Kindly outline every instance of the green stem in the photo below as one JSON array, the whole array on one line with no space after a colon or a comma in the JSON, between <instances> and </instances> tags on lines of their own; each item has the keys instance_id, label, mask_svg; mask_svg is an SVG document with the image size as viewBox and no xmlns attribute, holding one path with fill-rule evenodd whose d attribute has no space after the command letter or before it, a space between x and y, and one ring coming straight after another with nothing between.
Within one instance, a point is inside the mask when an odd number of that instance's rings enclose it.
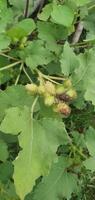
<instances>
[{"instance_id":1,"label":"green stem","mask_svg":"<svg viewBox=\"0 0 95 200\"><path fill-rule=\"evenodd\" d=\"M88 47L93 45L94 47L95 43L95 39L91 39L91 40L80 42L75 44L71 44L70 47L77 47L78 48L83 47L83 48L88 46ZM94 42L94 43L93 44L93 42Z\"/></svg>"},{"instance_id":2,"label":"green stem","mask_svg":"<svg viewBox=\"0 0 95 200\"><path fill-rule=\"evenodd\" d=\"M21 74L21 72L23 68L23 63L21 63L20 70L20 71L16 79L15 84L16 86L18 82Z\"/></svg>"},{"instance_id":3,"label":"green stem","mask_svg":"<svg viewBox=\"0 0 95 200\"><path fill-rule=\"evenodd\" d=\"M26 70L24 66L23 68L23 71L30 82L31 84L32 82L32 80Z\"/></svg>"},{"instance_id":4,"label":"green stem","mask_svg":"<svg viewBox=\"0 0 95 200\"><path fill-rule=\"evenodd\" d=\"M11 49L12 48L8 47L9 48L1 51L3 53L7 53L11 51Z\"/></svg>"},{"instance_id":5,"label":"green stem","mask_svg":"<svg viewBox=\"0 0 95 200\"><path fill-rule=\"evenodd\" d=\"M93 9L94 7L95 9L95 4L91 6L87 9L89 10Z\"/></svg>"},{"instance_id":6,"label":"green stem","mask_svg":"<svg viewBox=\"0 0 95 200\"><path fill-rule=\"evenodd\" d=\"M31 110L31 119L33 119L33 115L35 106L38 100L39 96L36 96L32 105Z\"/></svg>"},{"instance_id":7,"label":"green stem","mask_svg":"<svg viewBox=\"0 0 95 200\"><path fill-rule=\"evenodd\" d=\"M18 59L11 56L7 55L4 53L0 52L0 56L3 56L9 59L19 61Z\"/></svg>"},{"instance_id":8,"label":"green stem","mask_svg":"<svg viewBox=\"0 0 95 200\"><path fill-rule=\"evenodd\" d=\"M49 78L56 80L66 80L66 78L60 77L50 76L48 75Z\"/></svg>"},{"instance_id":9,"label":"green stem","mask_svg":"<svg viewBox=\"0 0 95 200\"><path fill-rule=\"evenodd\" d=\"M50 82L54 82L52 83L56 84L60 85L61 84L51 79L51 76L46 75L41 72L39 71L41 70L36 69L37 73L38 73L39 77L41 77L50 81Z\"/></svg>"},{"instance_id":10,"label":"green stem","mask_svg":"<svg viewBox=\"0 0 95 200\"><path fill-rule=\"evenodd\" d=\"M87 159L87 158L80 150L76 148L76 150L80 156L81 156L85 159Z\"/></svg>"},{"instance_id":11,"label":"green stem","mask_svg":"<svg viewBox=\"0 0 95 200\"><path fill-rule=\"evenodd\" d=\"M43 78L44 78L55 84L59 84L57 85L61 84L51 79L50 76L44 75L43 73Z\"/></svg>"},{"instance_id":12,"label":"green stem","mask_svg":"<svg viewBox=\"0 0 95 200\"><path fill-rule=\"evenodd\" d=\"M6 70L15 66L21 63L21 61L19 61L8 65L1 68L0 67L0 71Z\"/></svg>"}]
</instances>

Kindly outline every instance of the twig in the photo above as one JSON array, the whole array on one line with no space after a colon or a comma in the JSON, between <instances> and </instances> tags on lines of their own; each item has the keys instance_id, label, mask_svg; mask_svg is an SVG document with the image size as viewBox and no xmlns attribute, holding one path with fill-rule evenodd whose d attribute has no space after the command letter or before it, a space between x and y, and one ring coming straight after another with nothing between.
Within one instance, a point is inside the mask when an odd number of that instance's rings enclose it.
<instances>
[{"instance_id":1,"label":"twig","mask_svg":"<svg viewBox=\"0 0 95 200\"><path fill-rule=\"evenodd\" d=\"M26 5L24 17L27 18L28 16L29 3L29 0L26 0Z\"/></svg>"},{"instance_id":2,"label":"twig","mask_svg":"<svg viewBox=\"0 0 95 200\"><path fill-rule=\"evenodd\" d=\"M72 40L72 44L76 44L79 40L83 30L84 26L83 27L83 22L81 22L83 21L79 22L75 32Z\"/></svg>"}]
</instances>

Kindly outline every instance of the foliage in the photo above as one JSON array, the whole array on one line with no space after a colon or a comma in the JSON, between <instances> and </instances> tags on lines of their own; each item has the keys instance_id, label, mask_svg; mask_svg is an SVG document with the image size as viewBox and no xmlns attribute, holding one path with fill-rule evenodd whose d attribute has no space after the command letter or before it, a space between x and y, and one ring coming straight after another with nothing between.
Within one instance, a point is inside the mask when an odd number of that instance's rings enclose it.
<instances>
[{"instance_id":1,"label":"foliage","mask_svg":"<svg viewBox=\"0 0 95 200\"><path fill-rule=\"evenodd\" d=\"M94 0L48 0L43 2L31 0L28 5L28 0L21 1L15 0L0 0L0 90L0 179L0 200L66 200L89 200L94 199L95 193L95 176L95 116L95 36L95 4Z\"/></svg>"}]
</instances>

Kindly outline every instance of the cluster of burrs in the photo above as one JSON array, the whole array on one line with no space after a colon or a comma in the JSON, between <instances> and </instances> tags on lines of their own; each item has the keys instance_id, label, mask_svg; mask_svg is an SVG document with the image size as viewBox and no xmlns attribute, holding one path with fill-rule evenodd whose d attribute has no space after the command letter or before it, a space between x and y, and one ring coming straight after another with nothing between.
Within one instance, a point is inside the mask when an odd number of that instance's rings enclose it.
<instances>
[{"instance_id":1,"label":"cluster of burrs","mask_svg":"<svg viewBox=\"0 0 95 200\"><path fill-rule=\"evenodd\" d=\"M30 92L33 95L39 95L43 97L44 103L47 106L51 106L51 107L55 113L56 112L63 114L64 116L68 116L71 112L70 103L77 98L77 94L75 90L72 85L72 83L70 79L66 79L60 84L61 83L56 84L46 80L41 81L39 85L38 85L34 83L28 84L25 86L26 90Z\"/></svg>"}]
</instances>

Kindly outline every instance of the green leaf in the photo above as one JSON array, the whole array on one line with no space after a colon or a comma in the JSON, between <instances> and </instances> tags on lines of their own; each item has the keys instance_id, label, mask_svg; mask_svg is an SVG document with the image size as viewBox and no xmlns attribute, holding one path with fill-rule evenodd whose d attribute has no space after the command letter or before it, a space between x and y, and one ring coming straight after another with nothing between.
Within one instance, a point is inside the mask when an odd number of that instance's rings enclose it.
<instances>
[{"instance_id":1,"label":"green leaf","mask_svg":"<svg viewBox=\"0 0 95 200\"><path fill-rule=\"evenodd\" d=\"M77 57L73 51L72 47L71 49L68 43L65 43L62 54L61 55L61 59L60 60L62 72L64 75L69 76L69 74L72 74L77 67L78 69L79 63L79 62L77 58Z\"/></svg>"},{"instance_id":2,"label":"green leaf","mask_svg":"<svg viewBox=\"0 0 95 200\"><path fill-rule=\"evenodd\" d=\"M46 48L47 48L51 51L58 53L56 54L60 53L60 49L61 49L60 45L57 44L57 41L63 40L67 37L68 33L68 30L62 26L60 25L54 24L50 22L44 22L38 21L37 25L38 31L38 35L39 39L43 40L43 42L44 40L46 44Z\"/></svg>"},{"instance_id":3,"label":"green leaf","mask_svg":"<svg viewBox=\"0 0 95 200\"><path fill-rule=\"evenodd\" d=\"M0 84L3 84L11 79L11 69L9 70L8 68L8 70L0 72ZM10 64L10 61L6 58L4 56L0 56L0 68L1 68Z\"/></svg>"},{"instance_id":4,"label":"green leaf","mask_svg":"<svg viewBox=\"0 0 95 200\"><path fill-rule=\"evenodd\" d=\"M74 13L72 9L65 5L58 5L54 4L52 14L51 12L51 16L55 23L57 23L63 25L67 27L70 27L72 24L74 17Z\"/></svg>"},{"instance_id":5,"label":"green leaf","mask_svg":"<svg viewBox=\"0 0 95 200\"><path fill-rule=\"evenodd\" d=\"M0 183L0 200L19 200L19 199L16 194L14 185L9 179L8 183L4 184L1 182Z\"/></svg>"},{"instance_id":6,"label":"green leaf","mask_svg":"<svg viewBox=\"0 0 95 200\"><path fill-rule=\"evenodd\" d=\"M7 161L5 163L1 163L0 166L0 180L5 183L6 182L12 177L13 173L13 167L11 162Z\"/></svg>"},{"instance_id":7,"label":"green leaf","mask_svg":"<svg viewBox=\"0 0 95 200\"><path fill-rule=\"evenodd\" d=\"M5 91L1 91L0 94L0 122L3 119L5 112L6 109L12 107L17 107L15 106L22 107L25 105L26 105L30 107L32 105L34 97L33 99L33 96L29 95L25 89L24 86L20 86L20 85L18 86L14 86L8 87Z\"/></svg>"},{"instance_id":8,"label":"green leaf","mask_svg":"<svg viewBox=\"0 0 95 200\"><path fill-rule=\"evenodd\" d=\"M24 61L25 60L27 66L29 66L32 70L36 68L38 65L42 66L40 65L45 65L52 61L55 57L53 55L49 50L44 47L44 43L42 41L38 40L31 42L30 43L24 50L24 51L21 52L21 57Z\"/></svg>"},{"instance_id":9,"label":"green leaf","mask_svg":"<svg viewBox=\"0 0 95 200\"><path fill-rule=\"evenodd\" d=\"M74 0L78 7L79 6L83 6L91 2L93 0L75 0L77 1Z\"/></svg>"},{"instance_id":10,"label":"green leaf","mask_svg":"<svg viewBox=\"0 0 95 200\"><path fill-rule=\"evenodd\" d=\"M89 41L94 40L95 40L95 29L94 25L95 21L95 7L92 7L94 8L90 10L92 11L89 10L88 14L85 18L84 22L84 26L87 31L86 40L91 40Z\"/></svg>"},{"instance_id":11,"label":"green leaf","mask_svg":"<svg viewBox=\"0 0 95 200\"><path fill-rule=\"evenodd\" d=\"M9 47L8 46L10 45L10 38L7 36L3 34L0 34L0 51L5 49Z\"/></svg>"},{"instance_id":12,"label":"green leaf","mask_svg":"<svg viewBox=\"0 0 95 200\"><path fill-rule=\"evenodd\" d=\"M22 109L16 108L11 108L6 111L6 116L2 122L0 128L3 132L7 133L16 134L20 133L18 137L19 141L19 144L22 150L20 151L18 156L14 162L14 181L16 188L16 190L22 200L23 200L26 194L30 192L35 184L35 181L39 176L47 174L51 165L57 158L56 152L59 145L64 143L64 136L66 133L66 131L63 123L55 119L41 119L41 121L37 121L33 120L31 114L31 110L26 107Z\"/></svg>"},{"instance_id":13,"label":"green leaf","mask_svg":"<svg viewBox=\"0 0 95 200\"><path fill-rule=\"evenodd\" d=\"M95 172L95 157L91 157L87 159L83 162L83 164L86 168L87 169L93 171L91 172Z\"/></svg>"},{"instance_id":14,"label":"green leaf","mask_svg":"<svg viewBox=\"0 0 95 200\"><path fill-rule=\"evenodd\" d=\"M26 0L19 0L21 1L17 0L9 0L10 4L14 7L14 11L15 10L22 12L20 13L24 15L25 10L26 6ZM32 0L30 1L29 2L28 15L28 16L31 15L34 9L36 4L37 4L38 0Z\"/></svg>"},{"instance_id":15,"label":"green leaf","mask_svg":"<svg viewBox=\"0 0 95 200\"><path fill-rule=\"evenodd\" d=\"M0 139L0 161L5 162L9 155L8 152L7 145L4 141Z\"/></svg>"},{"instance_id":16,"label":"green leaf","mask_svg":"<svg viewBox=\"0 0 95 200\"><path fill-rule=\"evenodd\" d=\"M51 14L52 10L52 3L47 4L43 9L42 12L38 14L38 17L40 20L47 21Z\"/></svg>"},{"instance_id":17,"label":"green leaf","mask_svg":"<svg viewBox=\"0 0 95 200\"><path fill-rule=\"evenodd\" d=\"M21 40L23 38L27 36L32 32L33 32L33 31L36 27L34 21L31 19L25 19L19 22L7 31L7 35L14 41L15 40Z\"/></svg>"},{"instance_id":18,"label":"green leaf","mask_svg":"<svg viewBox=\"0 0 95 200\"><path fill-rule=\"evenodd\" d=\"M7 1L5 0L2 1L2 0L0 2L0 33L5 33L7 26L14 22L13 13L11 8L9 7L7 7Z\"/></svg>"},{"instance_id":19,"label":"green leaf","mask_svg":"<svg viewBox=\"0 0 95 200\"><path fill-rule=\"evenodd\" d=\"M95 78L94 79L95 75L95 51L94 49L90 49L89 51L83 54L80 54L78 57L80 63L79 67L75 70L75 72L72 77L72 79L76 88L79 90L84 92L84 97L86 101L92 101L93 105L95 105Z\"/></svg>"},{"instance_id":20,"label":"green leaf","mask_svg":"<svg viewBox=\"0 0 95 200\"><path fill-rule=\"evenodd\" d=\"M95 129L91 127L89 127L89 128L86 132L85 137L86 145L90 155L93 156L95 156Z\"/></svg>"},{"instance_id":21,"label":"green leaf","mask_svg":"<svg viewBox=\"0 0 95 200\"><path fill-rule=\"evenodd\" d=\"M56 200L63 199L63 197L64 197L69 200L71 198L71 194L76 191L77 187L77 178L74 174L66 172L66 167L67 169L70 165L70 162L68 158L64 158L64 157L60 159L58 163L53 165L50 172L48 176L44 177L42 181L37 187L34 192L33 199L34 200Z\"/></svg>"}]
</instances>

